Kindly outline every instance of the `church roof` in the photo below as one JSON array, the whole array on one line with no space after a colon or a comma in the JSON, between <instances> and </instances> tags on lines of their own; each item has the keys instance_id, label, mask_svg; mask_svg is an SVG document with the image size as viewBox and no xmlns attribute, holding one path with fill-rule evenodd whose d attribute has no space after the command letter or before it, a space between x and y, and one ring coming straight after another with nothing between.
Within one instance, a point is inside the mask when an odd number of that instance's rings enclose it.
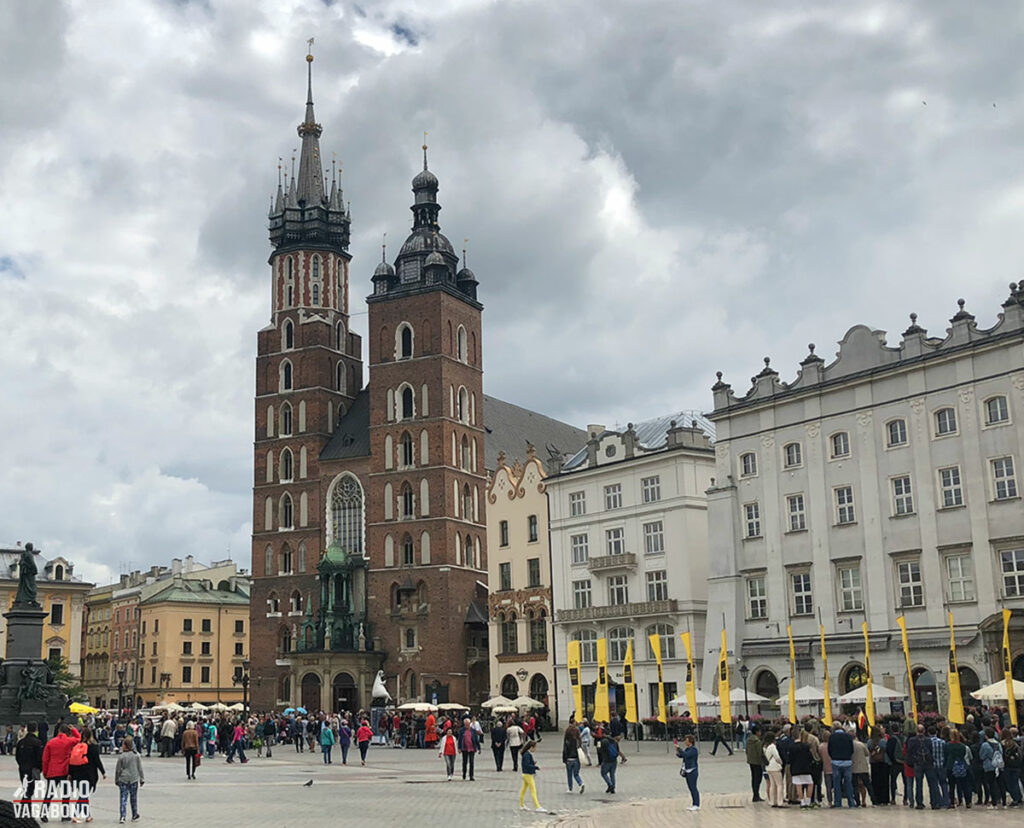
<instances>
[{"instance_id":1,"label":"church roof","mask_svg":"<svg viewBox=\"0 0 1024 828\"><path fill-rule=\"evenodd\" d=\"M528 443L533 443L541 457L547 445L555 446L561 454L571 455L586 444L587 436L586 431L538 413L484 394L483 411L486 435L484 459L486 469L492 471L497 467L497 454L502 451L514 457L519 451L524 457ZM320 454L321 461L365 457L370 455L369 427L369 387L358 394L349 410L341 420L332 437Z\"/></svg>"},{"instance_id":2,"label":"church roof","mask_svg":"<svg viewBox=\"0 0 1024 828\"><path fill-rule=\"evenodd\" d=\"M369 390L367 386L357 395L351 407L341 419L332 437L320 454L320 460L336 460L370 456L369 421Z\"/></svg>"},{"instance_id":3,"label":"church roof","mask_svg":"<svg viewBox=\"0 0 1024 828\"><path fill-rule=\"evenodd\" d=\"M568 455L585 446L588 436L586 431L538 413L484 394L483 403L483 414L486 433L484 458L486 470L493 471L497 466L497 454L502 451L514 458L517 454L525 455L528 442L535 446L539 457L546 457L545 449L550 445L557 449L560 454Z\"/></svg>"}]
</instances>

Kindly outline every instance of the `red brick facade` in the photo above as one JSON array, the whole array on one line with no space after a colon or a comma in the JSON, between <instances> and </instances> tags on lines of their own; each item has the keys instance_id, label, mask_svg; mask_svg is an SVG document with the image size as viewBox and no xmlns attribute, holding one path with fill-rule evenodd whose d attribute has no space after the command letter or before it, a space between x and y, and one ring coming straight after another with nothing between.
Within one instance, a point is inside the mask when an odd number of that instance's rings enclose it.
<instances>
[{"instance_id":1,"label":"red brick facade","mask_svg":"<svg viewBox=\"0 0 1024 828\"><path fill-rule=\"evenodd\" d=\"M471 701L467 661L466 616L480 581L486 582L484 431L482 418L481 313L479 306L438 286L431 290L371 299L369 317L372 383L370 391L371 468L367 516L367 535L370 563L368 604L372 626L387 652L386 675L396 680L399 698L447 697L454 701ZM400 327L409 325L413 332L412 356L403 359L400 353ZM402 438L407 434L413 443L412 464L404 465ZM409 387L413 393L412 417L403 411L402 389ZM458 355L458 329L466 330L464 362ZM408 506L402 490L412 491L412 518L402 514ZM429 508L423 510L423 493L428 494ZM463 463L463 439L467 448Z\"/></svg>"}]
</instances>

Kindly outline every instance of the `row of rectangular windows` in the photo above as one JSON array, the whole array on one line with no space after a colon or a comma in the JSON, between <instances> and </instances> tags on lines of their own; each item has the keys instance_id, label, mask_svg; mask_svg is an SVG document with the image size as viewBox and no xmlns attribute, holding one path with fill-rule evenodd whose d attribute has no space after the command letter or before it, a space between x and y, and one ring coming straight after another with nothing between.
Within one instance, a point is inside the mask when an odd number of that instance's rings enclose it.
<instances>
[{"instance_id":1,"label":"row of rectangular windows","mask_svg":"<svg viewBox=\"0 0 1024 828\"><path fill-rule=\"evenodd\" d=\"M541 586L541 571L539 558L531 558L527 560L528 578L527 588L535 588ZM499 563L499 591L508 591L513 589L510 562Z\"/></svg>"},{"instance_id":2,"label":"row of rectangular windows","mask_svg":"<svg viewBox=\"0 0 1024 828\"><path fill-rule=\"evenodd\" d=\"M645 632L644 639L647 643L647 659L653 661L655 657L650 641L650 635L657 635L660 640L661 655L663 659L676 659L676 633L673 625L658 623L648 627ZM614 662L623 661L629 645L635 637L635 631L629 627L615 627L607 631L603 637L607 639L609 660ZM597 661L597 646L598 634L591 630L581 630L572 634L571 639L581 643L581 663L593 663ZM640 652L634 646L634 653Z\"/></svg>"},{"instance_id":3,"label":"row of rectangular windows","mask_svg":"<svg viewBox=\"0 0 1024 828\"><path fill-rule=\"evenodd\" d=\"M656 475L641 479L641 500L644 504L661 501L660 476ZM612 510L622 508L623 504L623 491L620 482L603 487L605 510ZM569 492L570 516L575 517L587 514L586 494L584 491Z\"/></svg>"},{"instance_id":4,"label":"row of rectangular windows","mask_svg":"<svg viewBox=\"0 0 1024 828\"><path fill-rule=\"evenodd\" d=\"M1018 488L1013 457L1003 457L990 460L992 498L996 501L1009 500L1018 497ZM964 504L964 494L960 467L956 465L937 469L939 509L960 507ZM911 474L902 474L890 478L891 513L893 517L915 514L915 507ZM834 525L845 525L857 522L853 486L842 485L833 488ZM805 497L802 492L786 496L787 532L798 532L806 529ZM760 504L756 501L743 504L744 538L757 538L762 536Z\"/></svg>"},{"instance_id":5,"label":"row of rectangular windows","mask_svg":"<svg viewBox=\"0 0 1024 828\"><path fill-rule=\"evenodd\" d=\"M642 524L644 551L646 555L653 555L664 554L665 548L663 522L659 520ZM589 559L589 533L570 534L571 561L573 565L582 565L587 563ZM607 555L620 555L625 553L625 536L623 527L613 527L605 531L605 551Z\"/></svg>"},{"instance_id":6,"label":"row of rectangular windows","mask_svg":"<svg viewBox=\"0 0 1024 828\"><path fill-rule=\"evenodd\" d=\"M952 603L973 602L976 598L972 559L969 553L958 553L943 556L946 601ZM895 562L897 601L898 608L918 608L924 606L923 574L919 558ZM864 605L860 564L845 564L837 567L835 583L839 612L863 611ZM1007 598L1024 596L1024 548L999 551L999 563L1003 596ZM793 616L812 616L815 610L810 570L789 573L789 614ZM747 620L766 620L768 616L768 600L765 574L746 577Z\"/></svg>"},{"instance_id":7,"label":"row of rectangular windows","mask_svg":"<svg viewBox=\"0 0 1024 828\"><path fill-rule=\"evenodd\" d=\"M953 407L945 407L933 412L934 429L933 437L937 439L958 434L959 430L956 411ZM988 398L984 403L987 426L1002 425L1010 423L1008 399L1002 395ZM898 418L885 422L887 448L909 445L906 419ZM830 459L841 459L851 457L851 442L849 432L839 431L829 436ZM783 468L796 468L803 465L803 450L800 442L789 442L782 446ZM757 454L751 451L742 453L739 458L740 477L752 477L758 474Z\"/></svg>"},{"instance_id":8,"label":"row of rectangular windows","mask_svg":"<svg viewBox=\"0 0 1024 828\"><path fill-rule=\"evenodd\" d=\"M646 572L646 601L661 601L668 600L669 596L667 574L667 570L655 570ZM628 575L617 575L606 578L607 600L607 605L625 605L629 603L629 590ZM572 581L573 609L585 609L592 606L592 580L588 578Z\"/></svg>"},{"instance_id":9,"label":"row of rectangular windows","mask_svg":"<svg viewBox=\"0 0 1024 828\"><path fill-rule=\"evenodd\" d=\"M536 514L530 514L527 519L527 537L529 543L537 542L539 538L538 529L538 519ZM507 547L510 545L509 522L506 520L501 520L499 524L499 543L500 547Z\"/></svg>"}]
</instances>

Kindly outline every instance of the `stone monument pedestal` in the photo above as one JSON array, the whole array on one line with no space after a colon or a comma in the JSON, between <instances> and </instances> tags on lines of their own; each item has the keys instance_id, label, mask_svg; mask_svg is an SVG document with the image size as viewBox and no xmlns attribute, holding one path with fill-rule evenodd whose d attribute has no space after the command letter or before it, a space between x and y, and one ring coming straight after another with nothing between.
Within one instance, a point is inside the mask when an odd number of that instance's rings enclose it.
<instances>
[{"instance_id":1,"label":"stone monument pedestal","mask_svg":"<svg viewBox=\"0 0 1024 828\"><path fill-rule=\"evenodd\" d=\"M26 724L45 720L52 724L60 718L69 716L66 698L52 682L52 675L45 661L41 659L43 623L47 613L36 604L15 603L9 611L3 614L7 621L7 657L0 665L0 724Z\"/></svg>"}]
</instances>

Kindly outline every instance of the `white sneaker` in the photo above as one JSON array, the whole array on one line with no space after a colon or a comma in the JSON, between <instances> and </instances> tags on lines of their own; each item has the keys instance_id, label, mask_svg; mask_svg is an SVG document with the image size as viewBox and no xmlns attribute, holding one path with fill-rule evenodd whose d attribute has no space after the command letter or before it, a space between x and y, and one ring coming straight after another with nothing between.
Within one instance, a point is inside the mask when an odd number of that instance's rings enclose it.
<instances>
[{"instance_id":1,"label":"white sneaker","mask_svg":"<svg viewBox=\"0 0 1024 828\"><path fill-rule=\"evenodd\" d=\"M539 807L535 809L536 812L543 813L548 813L547 809L546 809L542 807Z\"/></svg>"},{"instance_id":2,"label":"white sneaker","mask_svg":"<svg viewBox=\"0 0 1024 828\"><path fill-rule=\"evenodd\" d=\"M572 789L568 789L567 792L568 794L572 794L573 793Z\"/></svg>"},{"instance_id":3,"label":"white sneaker","mask_svg":"<svg viewBox=\"0 0 1024 828\"><path fill-rule=\"evenodd\" d=\"M700 806L694 805L687 810L694 811L698 811L700 810Z\"/></svg>"}]
</instances>

